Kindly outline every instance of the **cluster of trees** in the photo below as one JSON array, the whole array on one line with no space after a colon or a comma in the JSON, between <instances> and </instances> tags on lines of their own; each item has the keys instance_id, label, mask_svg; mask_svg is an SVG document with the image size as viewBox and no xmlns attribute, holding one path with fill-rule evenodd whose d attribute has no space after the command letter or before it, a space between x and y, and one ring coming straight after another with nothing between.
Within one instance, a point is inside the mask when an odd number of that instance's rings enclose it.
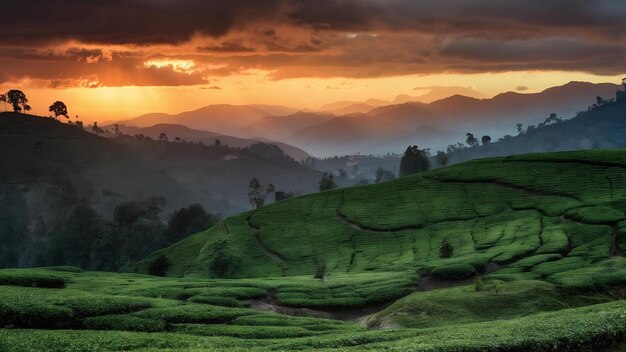
<instances>
[{"instance_id":1,"label":"cluster of trees","mask_svg":"<svg viewBox=\"0 0 626 352\"><path fill-rule=\"evenodd\" d=\"M14 112L20 113L23 111L30 111L32 107L28 104L29 102L25 94L21 90L12 89L5 93L0 95L0 102L4 103L5 111L7 111L7 103L11 105Z\"/></svg>"},{"instance_id":2,"label":"cluster of trees","mask_svg":"<svg viewBox=\"0 0 626 352\"><path fill-rule=\"evenodd\" d=\"M331 172L324 172L321 177L319 184L319 189L320 191L324 191L333 189L337 188L337 185L334 180L334 174Z\"/></svg>"},{"instance_id":3,"label":"cluster of trees","mask_svg":"<svg viewBox=\"0 0 626 352\"><path fill-rule=\"evenodd\" d=\"M271 183L264 186L259 181L255 176L250 182L248 186L249 190L248 195L248 199L251 205L255 208L259 208L263 206L268 195L276 191L275 186Z\"/></svg>"},{"instance_id":4,"label":"cluster of trees","mask_svg":"<svg viewBox=\"0 0 626 352\"><path fill-rule=\"evenodd\" d=\"M431 165L429 159L430 153L429 149L420 149L417 145L408 146L401 159L399 172L401 176L406 176L412 174L429 170Z\"/></svg>"},{"instance_id":5,"label":"cluster of trees","mask_svg":"<svg viewBox=\"0 0 626 352\"><path fill-rule=\"evenodd\" d=\"M389 181L395 179L395 176L393 172L385 169L381 167L379 167L376 171L375 183L377 183Z\"/></svg>"},{"instance_id":6,"label":"cluster of trees","mask_svg":"<svg viewBox=\"0 0 626 352\"><path fill-rule=\"evenodd\" d=\"M558 117L556 113L551 113L545 120L537 125L538 126L532 125L528 125L524 131L523 124L520 123L516 124L518 135L521 135L531 133L537 129L545 127L550 125L559 123L564 122L562 118ZM597 96L598 103L593 105L593 107L598 107L608 103L609 102ZM507 136L503 136L505 137L500 140L507 139Z\"/></svg>"},{"instance_id":7,"label":"cluster of trees","mask_svg":"<svg viewBox=\"0 0 626 352\"><path fill-rule=\"evenodd\" d=\"M25 94L21 90L13 89L5 93L0 94L0 102L4 104L4 110L8 112L7 104L11 105L14 112L19 113L26 112L32 110L31 106L29 105L29 101ZM72 124L70 117L68 113L68 109L65 103L61 101L54 101L49 107L48 111L54 114L54 118L57 119L60 115L68 119L68 123ZM78 120L74 124L82 128L83 126L83 122ZM78 119L78 116L75 117Z\"/></svg>"},{"instance_id":8,"label":"cluster of trees","mask_svg":"<svg viewBox=\"0 0 626 352\"><path fill-rule=\"evenodd\" d=\"M207 229L219 221L219 215L209 213L201 206L197 204L182 208L163 219L161 213L166 200L155 197L143 200L125 202L117 205L112 214L101 214L89 204L84 202L72 207L66 216L49 225L43 224L40 218L29 220L29 208L19 191L4 186L0 191L3 198L0 205L0 267L15 267L22 260L30 266L72 265L91 270L102 270L115 271L127 268L154 251L172 244L191 234Z\"/></svg>"}]
</instances>

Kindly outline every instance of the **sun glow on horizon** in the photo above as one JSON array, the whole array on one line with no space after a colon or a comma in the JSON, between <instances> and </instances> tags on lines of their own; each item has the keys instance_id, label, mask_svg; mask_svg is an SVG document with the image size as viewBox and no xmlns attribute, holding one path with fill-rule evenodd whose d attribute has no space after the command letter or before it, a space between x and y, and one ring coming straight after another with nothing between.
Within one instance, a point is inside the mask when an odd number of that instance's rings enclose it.
<instances>
[{"instance_id":1,"label":"sun glow on horizon","mask_svg":"<svg viewBox=\"0 0 626 352\"><path fill-rule=\"evenodd\" d=\"M322 105L338 101L364 101L371 98L391 101L400 94L418 96L426 91L419 87L440 86L454 86L471 87L488 98L503 92L524 88L520 93L537 92L553 86L562 85L570 81L586 81L594 83L620 83L622 76L603 76L581 73L554 71L538 71L493 73L410 75L374 78L295 78L276 80L269 78L270 71L250 70L246 73L212 79L205 85L169 87L149 86L45 88L33 86L22 88L30 100L35 114L48 115L47 108L52 101L61 100L67 104L72 117L78 115L84 122L103 121L119 121L152 112L179 113L214 104L231 104L235 105L256 104L282 105L297 109L310 110L319 109ZM171 67L187 74L194 71L196 67L193 60L150 60L145 62L146 67ZM11 83L0 85L3 91L21 86Z\"/></svg>"}]
</instances>

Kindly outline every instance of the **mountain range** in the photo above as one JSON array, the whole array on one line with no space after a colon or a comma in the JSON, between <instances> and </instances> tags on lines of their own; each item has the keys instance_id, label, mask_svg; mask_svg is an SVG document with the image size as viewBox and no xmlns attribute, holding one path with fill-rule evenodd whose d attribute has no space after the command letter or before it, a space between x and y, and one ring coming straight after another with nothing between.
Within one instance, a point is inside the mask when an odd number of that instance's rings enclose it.
<instances>
[{"instance_id":1,"label":"mountain range","mask_svg":"<svg viewBox=\"0 0 626 352\"><path fill-rule=\"evenodd\" d=\"M159 113L146 114L130 120L119 122L127 126L147 127L163 123L184 125L196 129L243 138L281 141L305 150L315 156L327 156L351 153L364 153L385 154L391 152L402 152L409 143L440 150L445 146L465 139L465 133L488 134L495 137L513 133L516 129L516 124L534 124L540 122L551 113L564 117L569 117L593 104L596 96L607 98L612 96L619 86L607 83L570 82L564 85L550 88L537 93L506 92L490 98L481 98L480 94L468 88L440 90L421 100L427 101L446 93L463 92L473 96L457 94L429 102L417 102L421 97L399 96L392 102L374 99L362 102L344 101L326 105L316 111L294 111L287 114L277 114L282 108L272 106L252 105L212 105L199 109L172 115ZM284 107L283 112L290 110Z\"/></svg>"}]
</instances>

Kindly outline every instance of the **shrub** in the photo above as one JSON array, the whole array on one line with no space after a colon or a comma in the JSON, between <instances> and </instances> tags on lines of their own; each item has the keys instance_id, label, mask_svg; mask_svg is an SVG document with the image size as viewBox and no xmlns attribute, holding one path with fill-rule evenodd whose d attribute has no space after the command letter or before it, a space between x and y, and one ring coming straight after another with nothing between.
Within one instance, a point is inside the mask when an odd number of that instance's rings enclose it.
<instances>
[{"instance_id":1,"label":"shrub","mask_svg":"<svg viewBox=\"0 0 626 352\"><path fill-rule=\"evenodd\" d=\"M452 245L449 241L445 240L444 240L441 245L439 249L439 254L440 258L447 258L445 259L452 257L454 249Z\"/></svg>"},{"instance_id":2,"label":"shrub","mask_svg":"<svg viewBox=\"0 0 626 352\"><path fill-rule=\"evenodd\" d=\"M315 261L316 271L316 272L314 276L315 279L323 279L325 275L326 269L326 263L324 259L322 258L316 257Z\"/></svg>"},{"instance_id":3,"label":"shrub","mask_svg":"<svg viewBox=\"0 0 626 352\"><path fill-rule=\"evenodd\" d=\"M226 277L235 274L240 266L240 259L230 247L226 238L215 242L210 250L209 257L209 270L218 277Z\"/></svg>"},{"instance_id":4,"label":"shrub","mask_svg":"<svg viewBox=\"0 0 626 352\"><path fill-rule=\"evenodd\" d=\"M150 275L159 276L164 277L162 276L166 276L166 273L170 266L170 262L169 261L164 255L161 255L151 263L150 264L148 268L148 271Z\"/></svg>"},{"instance_id":5,"label":"shrub","mask_svg":"<svg viewBox=\"0 0 626 352\"><path fill-rule=\"evenodd\" d=\"M453 264L455 265L450 265L438 267L432 270L431 274L436 277L455 280L467 278L475 274L476 270L472 265L466 264Z\"/></svg>"},{"instance_id":6,"label":"shrub","mask_svg":"<svg viewBox=\"0 0 626 352\"><path fill-rule=\"evenodd\" d=\"M165 331L165 321L158 319L149 319L125 315L106 315L104 316L91 317L83 320L83 324L87 329L100 330L111 330L134 331L150 332Z\"/></svg>"},{"instance_id":7,"label":"shrub","mask_svg":"<svg viewBox=\"0 0 626 352\"><path fill-rule=\"evenodd\" d=\"M48 288L64 288L66 283L64 278L57 275L27 270L17 270L12 270L0 271L0 285L2 285Z\"/></svg>"}]
</instances>

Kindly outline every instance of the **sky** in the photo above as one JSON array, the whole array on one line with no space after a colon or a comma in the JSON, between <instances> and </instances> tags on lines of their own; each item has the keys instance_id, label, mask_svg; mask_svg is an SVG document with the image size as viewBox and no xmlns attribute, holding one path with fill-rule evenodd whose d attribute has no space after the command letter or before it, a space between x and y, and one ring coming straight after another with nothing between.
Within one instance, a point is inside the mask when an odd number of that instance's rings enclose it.
<instances>
[{"instance_id":1,"label":"sky","mask_svg":"<svg viewBox=\"0 0 626 352\"><path fill-rule=\"evenodd\" d=\"M149 112L180 112L212 104L274 104L312 110L333 101L375 98L391 100L399 94L418 95L428 86L466 86L488 97L506 91L533 92L572 81L609 82L618 83L626 73L626 5L623 0L544 0L540 1L482 0L224 0L0 0L3 18L0 22L0 91L16 88L25 91L36 114L47 114L47 108L55 99L67 103L71 115L88 122L118 120Z\"/></svg>"}]
</instances>

